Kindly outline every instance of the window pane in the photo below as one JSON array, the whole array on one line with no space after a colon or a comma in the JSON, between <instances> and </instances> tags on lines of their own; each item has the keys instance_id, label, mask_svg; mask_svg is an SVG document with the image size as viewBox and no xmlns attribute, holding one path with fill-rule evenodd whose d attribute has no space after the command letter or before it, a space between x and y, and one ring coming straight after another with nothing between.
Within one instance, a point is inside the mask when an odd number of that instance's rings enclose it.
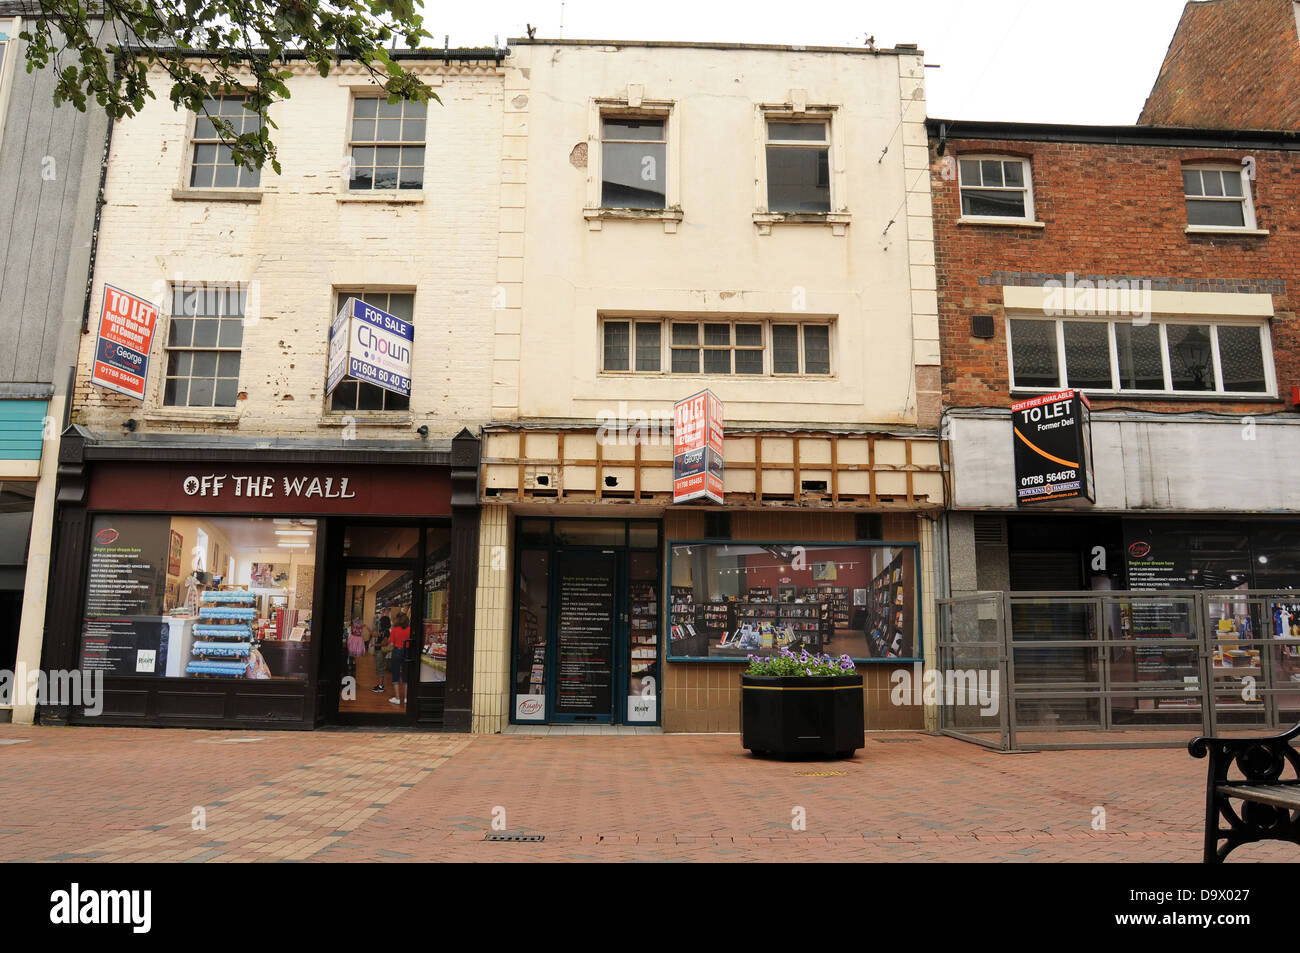
<instances>
[{"instance_id":1,"label":"window pane","mask_svg":"<svg viewBox=\"0 0 1300 953\"><path fill-rule=\"evenodd\" d=\"M735 354L735 373L740 374L763 374L763 352L759 350L737 350Z\"/></svg>"},{"instance_id":2,"label":"window pane","mask_svg":"<svg viewBox=\"0 0 1300 953\"><path fill-rule=\"evenodd\" d=\"M260 185L260 170L254 169L249 169L245 167L240 167L239 172L239 187L256 187Z\"/></svg>"},{"instance_id":3,"label":"window pane","mask_svg":"<svg viewBox=\"0 0 1300 953\"><path fill-rule=\"evenodd\" d=\"M1025 193L1021 191L994 191L961 189L962 214L969 216L989 216L1025 218Z\"/></svg>"},{"instance_id":4,"label":"window pane","mask_svg":"<svg viewBox=\"0 0 1300 953\"><path fill-rule=\"evenodd\" d=\"M189 376L191 369L192 352L188 351L179 351L169 353L168 368L167 372L168 376L185 377Z\"/></svg>"},{"instance_id":5,"label":"window pane","mask_svg":"<svg viewBox=\"0 0 1300 953\"><path fill-rule=\"evenodd\" d=\"M212 186L214 168L211 166L201 166L197 165L193 167L190 182L191 187L200 188L207 188Z\"/></svg>"},{"instance_id":6,"label":"window pane","mask_svg":"<svg viewBox=\"0 0 1300 953\"><path fill-rule=\"evenodd\" d=\"M188 391L188 379L168 379L165 386L164 395L164 405L169 406L186 406Z\"/></svg>"},{"instance_id":7,"label":"window pane","mask_svg":"<svg viewBox=\"0 0 1300 953\"><path fill-rule=\"evenodd\" d=\"M174 318L170 321L168 346L190 346L192 341L193 321L185 318Z\"/></svg>"},{"instance_id":8,"label":"window pane","mask_svg":"<svg viewBox=\"0 0 1300 953\"><path fill-rule=\"evenodd\" d=\"M1202 170L1201 176L1205 191L1205 196L1223 196L1224 194L1220 172L1213 170Z\"/></svg>"},{"instance_id":9,"label":"window pane","mask_svg":"<svg viewBox=\"0 0 1300 953\"><path fill-rule=\"evenodd\" d=\"M756 324L739 324L735 326L736 345L740 347L762 347L762 325Z\"/></svg>"},{"instance_id":10,"label":"window pane","mask_svg":"<svg viewBox=\"0 0 1300 953\"><path fill-rule=\"evenodd\" d=\"M195 378L190 381L189 393L187 405L194 407L212 407L215 387L213 380L205 378Z\"/></svg>"},{"instance_id":11,"label":"window pane","mask_svg":"<svg viewBox=\"0 0 1300 953\"><path fill-rule=\"evenodd\" d=\"M822 122L791 122L769 121L768 126L769 140L826 142L826 124Z\"/></svg>"},{"instance_id":12,"label":"window pane","mask_svg":"<svg viewBox=\"0 0 1300 953\"><path fill-rule=\"evenodd\" d=\"M798 325L774 325L773 330L773 372L779 374L799 374L798 337Z\"/></svg>"},{"instance_id":13,"label":"window pane","mask_svg":"<svg viewBox=\"0 0 1300 953\"><path fill-rule=\"evenodd\" d=\"M704 329L704 343L708 346L729 346L731 342L731 326L727 324L705 324Z\"/></svg>"},{"instance_id":14,"label":"window pane","mask_svg":"<svg viewBox=\"0 0 1300 953\"><path fill-rule=\"evenodd\" d=\"M1023 164L1018 161L1003 161L1004 184L1009 187L1023 187L1024 183L1023 174Z\"/></svg>"},{"instance_id":15,"label":"window pane","mask_svg":"<svg viewBox=\"0 0 1300 953\"><path fill-rule=\"evenodd\" d=\"M1226 195L1232 197L1242 197L1242 178L1240 174L1235 172L1224 172L1223 179Z\"/></svg>"},{"instance_id":16,"label":"window pane","mask_svg":"<svg viewBox=\"0 0 1300 953\"><path fill-rule=\"evenodd\" d=\"M983 186L1003 186L1002 163L997 160L981 160L982 182Z\"/></svg>"},{"instance_id":17,"label":"window pane","mask_svg":"<svg viewBox=\"0 0 1300 953\"><path fill-rule=\"evenodd\" d=\"M400 170L399 177L399 189L418 189L422 188L423 175L423 167L404 167Z\"/></svg>"},{"instance_id":18,"label":"window pane","mask_svg":"<svg viewBox=\"0 0 1300 953\"><path fill-rule=\"evenodd\" d=\"M364 382L357 382L357 409L363 411L378 411L384 409L384 391L375 385Z\"/></svg>"},{"instance_id":19,"label":"window pane","mask_svg":"<svg viewBox=\"0 0 1300 953\"><path fill-rule=\"evenodd\" d=\"M829 188L828 152L824 149L788 148L768 146L767 151L767 166L769 210L773 212L830 212Z\"/></svg>"},{"instance_id":20,"label":"window pane","mask_svg":"<svg viewBox=\"0 0 1300 953\"><path fill-rule=\"evenodd\" d=\"M606 322L604 326L604 370L609 371L625 371L629 369L629 322Z\"/></svg>"},{"instance_id":21,"label":"window pane","mask_svg":"<svg viewBox=\"0 0 1300 953\"><path fill-rule=\"evenodd\" d=\"M380 119L376 121L374 137L375 141L401 141L401 121L398 119Z\"/></svg>"},{"instance_id":22,"label":"window pane","mask_svg":"<svg viewBox=\"0 0 1300 953\"><path fill-rule=\"evenodd\" d=\"M425 141L425 134L426 124L424 119L404 119L402 127L402 139L406 142L414 142L421 143Z\"/></svg>"},{"instance_id":23,"label":"window pane","mask_svg":"<svg viewBox=\"0 0 1300 953\"><path fill-rule=\"evenodd\" d=\"M805 325L804 330L805 374L830 374L829 353L829 327L822 325Z\"/></svg>"},{"instance_id":24,"label":"window pane","mask_svg":"<svg viewBox=\"0 0 1300 953\"><path fill-rule=\"evenodd\" d=\"M963 186L978 186L982 184L980 173L980 164L978 160L959 160L960 179Z\"/></svg>"},{"instance_id":25,"label":"window pane","mask_svg":"<svg viewBox=\"0 0 1300 953\"><path fill-rule=\"evenodd\" d=\"M1183 170L1183 175L1185 196L1200 196L1204 194L1201 184L1200 173L1198 170Z\"/></svg>"},{"instance_id":26,"label":"window pane","mask_svg":"<svg viewBox=\"0 0 1300 953\"><path fill-rule=\"evenodd\" d=\"M427 104L414 101L405 101L403 109L403 117L408 120L415 119L424 119L427 115Z\"/></svg>"},{"instance_id":27,"label":"window pane","mask_svg":"<svg viewBox=\"0 0 1300 953\"><path fill-rule=\"evenodd\" d=\"M1059 386L1058 358L1055 322L1046 320L1013 320L1010 324L1012 350L1014 386L1042 388Z\"/></svg>"},{"instance_id":28,"label":"window pane","mask_svg":"<svg viewBox=\"0 0 1300 953\"><path fill-rule=\"evenodd\" d=\"M223 348L227 347L236 348L240 347L242 342L242 321L238 319L228 319L220 322L219 339L218 345Z\"/></svg>"},{"instance_id":29,"label":"window pane","mask_svg":"<svg viewBox=\"0 0 1300 953\"><path fill-rule=\"evenodd\" d=\"M1260 328L1252 326L1219 326L1217 329L1223 385L1226 391L1241 391L1261 393L1267 391Z\"/></svg>"},{"instance_id":30,"label":"window pane","mask_svg":"<svg viewBox=\"0 0 1300 953\"><path fill-rule=\"evenodd\" d=\"M671 355L671 372L676 373L686 373L699 374L699 351L695 349L683 349L673 348Z\"/></svg>"},{"instance_id":31,"label":"window pane","mask_svg":"<svg viewBox=\"0 0 1300 953\"><path fill-rule=\"evenodd\" d=\"M237 352L217 352L217 365L216 376L221 377L238 378L239 374L241 353Z\"/></svg>"},{"instance_id":32,"label":"window pane","mask_svg":"<svg viewBox=\"0 0 1300 953\"><path fill-rule=\"evenodd\" d=\"M1154 324L1139 326L1117 322L1115 329L1121 389L1146 390L1164 390L1164 385L1159 326Z\"/></svg>"},{"instance_id":33,"label":"window pane","mask_svg":"<svg viewBox=\"0 0 1300 953\"><path fill-rule=\"evenodd\" d=\"M1245 224L1243 204L1238 201L1219 201L1187 199L1187 215L1189 225L1241 227Z\"/></svg>"},{"instance_id":34,"label":"window pane","mask_svg":"<svg viewBox=\"0 0 1300 953\"><path fill-rule=\"evenodd\" d=\"M213 144L209 145L196 145L194 149L194 162L197 164L211 164L217 162L217 145Z\"/></svg>"},{"instance_id":35,"label":"window pane","mask_svg":"<svg viewBox=\"0 0 1300 953\"><path fill-rule=\"evenodd\" d=\"M396 189L398 184L398 169L394 167L380 167L375 169L374 178L374 187L376 190L385 189Z\"/></svg>"},{"instance_id":36,"label":"window pane","mask_svg":"<svg viewBox=\"0 0 1300 953\"><path fill-rule=\"evenodd\" d=\"M1172 386L1174 390L1196 391L1213 390L1215 385L1212 363L1212 354L1208 326L1170 324L1165 327L1168 340Z\"/></svg>"},{"instance_id":37,"label":"window pane","mask_svg":"<svg viewBox=\"0 0 1300 953\"><path fill-rule=\"evenodd\" d=\"M664 139L664 119L605 118L604 123L604 138L609 139L632 140L647 140L651 141Z\"/></svg>"},{"instance_id":38,"label":"window pane","mask_svg":"<svg viewBox=\"0 0 1300 953\"><path fill-rule=\"evenodd\" d=\"M233 165L219 165L215 167L214 173L213 186L217 188L233 188L237 186L238 182L238 168Z\"/></svg>"},{"instance_id":39,"label":"window pane","mask_svg":"<svg viewBox=\"0 0 1300 953\"><path fill-rule=\"evenodd\" d=\"M194 322L194 347L217 347L219 325L220 321L208 319L199 319Z\"/></svg>"},{"instance_id":40,"label":"window pane","mask_svg":"<svg viewBox=\"0 0 1300 953\"><path fill-rule=\"evenodd\" d=\"M1080 389L1111 389L1113 385L1110 367L1108 324L1099 322L1066 321L1063 326L1065 342L1067 386Z\"/></svg>"},{"instance_id":41,"label":"window pane","mask_svg":"<svg viewBox=\"0 0 1300 953\"><path fill-rule=\"evenodd\" d=\"M636 370L658 372L661 368L661 325L657 322L639 322L636 326Z\"/></svg>"},{"instance_id":42,"label":"window pane","mask_svg":"<svg viewBox=\"0 0 1300 953\"><path fill-rule=\"evenodd\" d=\"M356 410L356 400L357 380L344 378L337 386L331 396L331 410L338 411Z\"/></svg>"},{"instance_id":43,"label":"window pane","mask_svg":"<svg viewBox=\"0 0 1300 953\"><path fill-rule=\"evenodd\" d=\"M708 374L731 374L731 350L704 350L704 372Z\"/></svg>"},{"instance_id":44,"label":"window pane","mask_svg":"<svg viewBox=\"0 0 1300 953\"><path fill-rule=\"evenodd\" d=\"M214 405L221 407L235 407L237 400L238 381L234 379L222 379L217 381Z\"/></svg>"},{"instance_id":45,"label":"window pane","mask_svg":"<svg viewBox=\"0 0 1300 953\"><path fill-rule=\"evenodd\" d=\"M362 118L368 117L372 118L376 116L377 112L378 99L374 98L359 98L354 99L354 108L353 113L355 117Z\"/></svg>"},{"instance_id":46,"label":"window pane","mask_svg":"<svg viewBox=\"0 0 1300 953\"><path fill-rule=\"evenodd\" d=\"M698 344L698 325L691 323L674 323L672 326L672 344L677 345L693 345Z\"/></svg>"},{"instance_id":47,"label":"window pane","mask_svg":"<svg viewBox=\"0 0 1300 953\"><path fill-rule=\"evenodd\" d=\"M602 206L610 208L664 209L666 204L665 145L661 143L606 143L602 145Z\"/></svg>"},{"instance_id":48,"label":"window pane","mask_svg":"<svg viewBox=\"0 0 1300 953\"><path fill-rule=\"evenodd\" d=\"M192 375L196 377L212 377L216 375L217 351L195 351L193 355Z\"/></svg>"},{"instance_id":49,"label":"window pane","mask_svg":"<svg viewBox=\"0 0 1300 953\"><path fill-rule=\"evenodd\" d=\"M400 118L403 113L403 102L400 100L394 103L390 103L386 98L382 99L376 98L375 101L377 108L377 116L384 118Z\"/></svg>"}]
</instances>

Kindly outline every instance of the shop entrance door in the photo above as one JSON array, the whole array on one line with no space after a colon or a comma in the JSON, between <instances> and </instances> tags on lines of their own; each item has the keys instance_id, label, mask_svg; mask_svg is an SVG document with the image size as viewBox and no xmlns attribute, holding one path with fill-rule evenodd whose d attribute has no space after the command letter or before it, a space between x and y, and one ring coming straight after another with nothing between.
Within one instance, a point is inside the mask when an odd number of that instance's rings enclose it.
<instances>
[{"instance_id":1,"label":"shop entrance door","mask_svg":"<svg viewBox=\"0 0 1300 953\"><path fill-rule=\"evenodd\" d=\"M555 570L552 574L551 627L555 634L548 704L553 720L559 722L599 724L612 723L614 712L618 620L619 562L617 553L609 550L565 550L555 551Z\"/></svg>"}]
</instances>

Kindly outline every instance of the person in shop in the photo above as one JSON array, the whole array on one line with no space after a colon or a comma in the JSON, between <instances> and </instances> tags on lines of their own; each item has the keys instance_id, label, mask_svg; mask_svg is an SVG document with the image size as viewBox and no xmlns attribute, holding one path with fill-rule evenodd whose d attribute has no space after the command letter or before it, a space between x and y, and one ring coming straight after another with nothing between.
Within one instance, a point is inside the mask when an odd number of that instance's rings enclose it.
<instances>
[{"instance_id":1,"label":"person in shop","mask_svg":"<svg viewBox=\"0 0 1300 953\"><path fill-rule=\"evenodd\" d=\"M377 684L371 689L372 693L381 694L385 691L384 681L385 665L391 627L391 620L386 611L379 619L371 641L371 647L374 657Z\"/></svg>"},{"instance_id":2,"label":"person in shop","mask_svg":"<svg viewBox=\"0 0 1300 953\"><path fill-rule=\"evenodd\" d=\"M406 702L405 666L407 651L411 636L410 622L406 613L399 611L389 632L389 639L392 646L391 663L391 673L394 686L395 696L388 699L391 703L404 706Z\"/></svg>"}]
</instances>

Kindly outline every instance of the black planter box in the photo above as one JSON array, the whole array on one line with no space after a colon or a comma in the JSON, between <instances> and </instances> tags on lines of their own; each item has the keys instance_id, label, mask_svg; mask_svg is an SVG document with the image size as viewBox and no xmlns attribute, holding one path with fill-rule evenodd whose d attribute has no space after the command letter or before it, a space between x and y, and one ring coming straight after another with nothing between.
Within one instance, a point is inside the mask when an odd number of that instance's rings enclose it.
<instances>
[{"instance_id":1,"label":"black planter box","mask_svg":"<svg viewBox=\"0 0 1300 953\"><path fill-rule=\"evenodd\" d=\"M816 677L788 676L775 677L742 675L741 723L743 747L755 754L790 755L820 754L829 756L850 757L864 745L863 679L860 674Z\"/></svg>"}]
</instances>

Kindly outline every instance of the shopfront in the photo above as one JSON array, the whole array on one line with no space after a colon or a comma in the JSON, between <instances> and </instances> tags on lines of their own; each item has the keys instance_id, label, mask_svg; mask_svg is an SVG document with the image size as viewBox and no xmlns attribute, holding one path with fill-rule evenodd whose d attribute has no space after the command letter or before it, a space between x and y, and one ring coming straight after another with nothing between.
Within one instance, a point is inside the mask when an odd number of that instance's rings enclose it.
<instances>
[{"instance_id":1,"label":"shopfront","mask_svg":"<svg viewBox=\"0 0 1300 953\"><path fill-rule=\"evenodd\" d=\"M189 725L309 728L331 722L447 727L446 709L457 707L456 689L468 695L474 606L454 603L457 577L473 578L475 509L454 506L450 455L426 451L417 463L399 454L284 452L265 454L152 448L148 455L78 437L68 442L83 458L79 466L64 466L54 590L65 595L51 613L42 667L103 675L102 710L54 705L42 709L41 720L91 724Z\"/></svg>"}]
</instances>

